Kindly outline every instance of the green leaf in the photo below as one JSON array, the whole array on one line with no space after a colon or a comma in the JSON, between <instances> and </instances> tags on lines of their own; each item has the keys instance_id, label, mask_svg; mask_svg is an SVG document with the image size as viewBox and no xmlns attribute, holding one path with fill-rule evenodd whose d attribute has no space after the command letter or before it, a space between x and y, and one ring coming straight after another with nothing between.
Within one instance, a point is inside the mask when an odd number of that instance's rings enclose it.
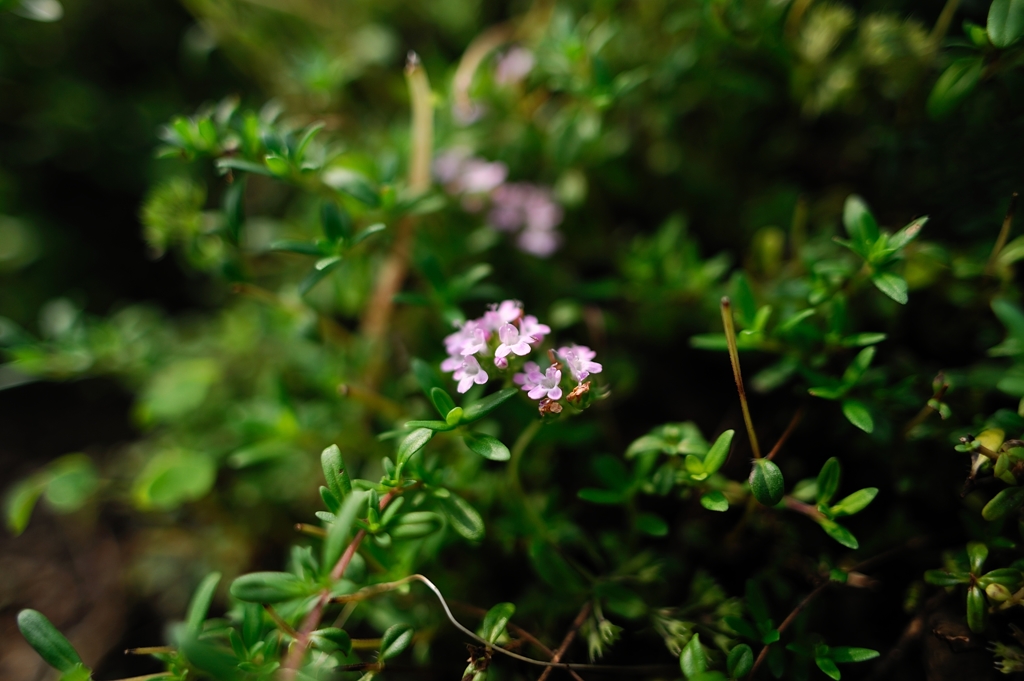
<instances>
[{"instance_id":1,"label":"green leaf","mask_svg":"<svg viewBox=\"0 0 1024 681\"><path fill-rule=\"evenodd\" d=\"M293 158L299 163L303 160L307 149L318 132L324 128L325 124L322 120L309 125L296 145Z\"/></svg>"},{"instance_id":2,"label":"green leaf","mask_svg":"<svg viewBox=\"0 0 1024 681\"><path fill-rule=\"evenodd\" d=\"M440 508L447 518L452 528L460 535L469 541L476 541L484 537L484 523L479 513L466 501L453 493L449 493L449 495L438 499Z\"/></svg>"},{"instance_id":3,"label":"green leaf","mask_svg":"<svg viewBox=\"0 0 1024 681\"><path fill-rule=\"evenodd\" d=\"M264 163L271 174L280 177L290 175L292 167L288 160L274 154L267 154L264 158Z\"/></svg>"},{"instance_id":4,"label":"green leaf","mask_svg":"<svg viewBox=\"0 0 1024 681\"><path fill-rule=\"evenodd\" d=\"M492 436L477 432L468 432L463 435L463 439L467 446L475 453L488 459L498 461L505 461L509 460L511 456L510 451L500 440Z\"/></svg>"},{"instance_id":5,"label":"green leaf","mask_svg":"<svg viewBox=\"0 0 1024 681\"><path fill-rule=\"evenodd\" d=\"M851 238L859 253L864 254L867 248L877 240L879 236L878 226L863 199L856 195L849 195L844 205L843 220L847 233Z\"/></svg>"},{"instance_id":6,"label":"green leaf","mask_svg":"<svg viewBox=\"0 0 1024 681\"><path fill-rule=\"evenodd\" d=\"M990 521L996 520L1017 509L1024 505L1024 487L1010 487L1002 490L986 504L982 511L983 518Z\"/></svg>"},{"instance_id":7,"label":"green leaf","mask_svg":"<svg viewBox=\"0 0 1024 681\"><path fill-rule=\"evenodd\" d=\"M453 428L457 426L461 423L464 412L463 408L455 406L457 407L452 408L445 417L445 423L449 426Z\"/></svg>"},{"instance_id":8,"label":"green leaf","mask_svg":"<svg viewBox=\"0 0 1024 681\"><path fill-rule=\"evenodd\" d=\"M439 387L434 387L430 389L429 397L435 408L444 419L456 406L452 397L446 391Z\"/></svg>"},{"instance_id":9,"label":"green leaf","mask_svg":"<svg viewBox=\"0 0 1024 681\"><path fill-rule=\"evenodd\" d=\"M864 488L847 496L829 509L834 517L840 517L853 515L859 512L868 506L873 500L878 492L878 488Z\"/></svg>"},{"instance_id":10,"label":"green leaf","mask_svg":"<svg viewBox=\"0 0 1024 681\"><path fill-rule=\"evenodd\" d=\"M851 663L867 661L879 657L879 652L871 649L870 648L845 647L832 647L829 651L829 656L835 663Z\"/></svg>"},{"instance_id":11,"label":"green leaf","mask_svg":"<svg viewBox=\"0 0 1024 681\"><path fill-rule=\"evenodd\" d=\"M727 616L723 618L725 623L734 631L739 635L754 641L760 641L760 636L755 628L749 622L737 617Z\"/></svg>"},{"instance_id":12,"label":"green leaf","mask_svg":"<svg viewBox=\"0 0 1024 681\"><path fill-rule=\"evenodd\" d=\"M725 462L728 456L735 431L731 429L722 433L716 440L704 457L703 462L703 469L708 475L717 472Z\"/></svg>"},{"instance_id":13,"label":"green leaf","mask_svg":"<svg viewBox=\"0 0 1024 681\"><path fill-rule=\"evenodd\" d=\"M986 626L987 604L984 591L979 585L973 585L968 589L967 596L967 622L971 631L977 633L982 632Z\"/></svg>"},{"instance_id":14,"label":"green leaf","mask_svg":"<svg viewBox=\"0 0 1024 681\"><path fill-rule=\"evenodd\" d=\"M701 646L698 634L694 634L682 651L680 657L680 665L683 675L688 679L692 679L707 670L707 659L702 646Z\"/></svg>"},{"instance_id":15,"label":"green leaf","mask_svg":"<svg viewBox=\"0 0 1024 681\"><path fill-rule=\"evenodd\" d=\"M256 572L243 575L235 579L230 588L231 595L236 599L247 602L264 603L276 603L304 597L310 595L316 590L316 586L304 581L292 573L282 572Z\"/></svg>"},{"instance_id":16,"label":"green leaf","mask_svg":"<svg viewBox=\"0 0 1024 681\"><path fill-rule=\"evenodd\" d=\"M808 389L808 393L814 396L830 400L836 400L842 397L848 390L847 386L840 385L835 387L827 386L817 386Z\"/></svg>"},{"instance_id":17,"label":"green leaf","mask_svg":"<svg viewBox=\"0 0 1024 681\"><path fill-rule=\"evenodd\" d=\"M45 493L46 501L59 512L70 513L82 507L98 486L98 474L91 460L83 454L71 454L58 459L48 467L49 477Z\"/></svg>"},{"instance_id":18,"label":"green leaf","mask_svg":"<svg viewBox=\"0 0 1024 681\"><path fill-rule=\"evenodd\" d=\"M508 623L515 611L515 606L511 603L505 602L493 606L485 615L481 629L481 637L491 643L495 643L503 634Z\"/></svg>"},{"instance_id":19,"label":"green leaf","mask_svg":"<svg viewBox=\"0 0 1024 681\"><path fill-rule=\"evenodd\" d=\"M729 676L733 678L741 678L747 675L753 667L754 659L751 647L742 643L737 645L728 653L727 662L727 668Z\"/></svg>"},{"instance_id":20,"label":"green leaf","mask_svg":"<svg viewBox=\"0 0 1024 681\"><path fill-rule=\"evenodd\" d=\"M410 433L402 442L399 446L397 454L397 468L402 469L414 454L421 450L434 435L435 431L428 428L418 428Z\"/></svg>"},{"instance_id":21,"label":"green leaf","mask_svg":"<svg viewBox=\"0 0 1024 681\"><path fill-rule=\"evenodd\" d=\"M392 537L397 540L422 538L438 531L443 525L443 521L440 515L426 511L417 511L404 514L393 524L389 525L388 530Z\"/></svg>"},{"instance_id":22,"label":"green leaf","mask_svg":"<svg viewBox=\"0 0 1024 681\"><path fill-rule=\"evenodd\" d=\"M887 336L883 333L861 333L851 335L844 338L840 343L845 347L859 347L876 344L885 340Z\"/></svg>"},{"instance_id":23,"label":"green leaf","mask_svg":"<svg viewBox=\"0 0 1024 681\"><path fill-rule=\"evenodd\" d=\"M388 628L383 635L378 659L382 662L395 657L402 653L409 645L412 641L414 636L414 631L412 627L406 624L397 624Z\"/></svg>"},{"instance_id":24,"label":"green leaf","mask_svg":"<svg viewBox=\"0 0 1024 681\"><path fill-rule=\"evenodd\" d=\"M426 362L418 358L411 359L411 367L414 375L421 389L429 399L433 388L439 388L443 390L443 384L434 368ZM470 408L465 411L470 411Z\"/></svg>"},{"instance_id":25,"label":"green leaf","mask_svg":"<svg viewBox=\"0 0 1024 681\"><path fill-rule=\"evenodd\" d=\"M206 576L199 584L189 604L185 621L187 633L194 637L200 634L218 584L221 578L221 573L213 572Z\"/></svg>"},{"instance_id":26,"label":"green leaf","mask_svg":"<svg viewBox=\"0 0 1024 681\"><path fill-rule=\"evenodd\" d=\"M221 379L221 367L215 359L200 358L173 362L154 373L143 390L137 410L138 415L144 423L164 421L174 421L198 409L205 401L210 389Z\"/></svg>"},{"instance_id":27,"label":"green leaf","mask_svg":"<svg viewBox=\"0 0 1024 681\"><path fill-rule=\"evenodd\" d=\"M311 639L313 645L318 648L330 652L337 652L343 655L351 654L352 646L350 635L342 629L335 627L327 627L327 628L316 630L312 632Z\"/></svg>"},{"instance_id":28,"label":"green leaf","mask_svg":"<svg viewBox=\"0 0 1024 681\"><path fill-rule=\"evenodd\" d=\"M953 61L939 77L932 90L927 101L926 108L930 117L937 120L943 119L959 105L970 93L980 80L983 71L984 63L983 56L961 58Z\"/></svg>"},{"instance_id":29,"label":"green leaf","mask_svg":"<svg viewBox=\"0 0 1024 681\"><path fill-rule=\"evenodd\" d=\"M336 202L327 200L323 202L321 209L321 222L324 235L330 242L336 242L341 239L350 240L352 229L352 221L347 211Z\"/></svg>"},{"instance_id":30,"label":"green leaf","mask_svg":"<svg viewBox=\"0 0 1024 681\"><path fill-rule=\"evenodd\" d=\"M877 272L871 275L871 279L875 286L888 297L900 304L906 304L908 300L908 286L906 280L894 273L888 272Z\"/></svg>"},{"instance_id":31,"label":"green leaf","mask_svg":"<svg viewBox=\"0 0 1024 681\"><path fill-rule=\"evenodd\" d=\"M840 671L833 660L827 657L816 657L815 662L819 669L832 679L838 681L841 677Z\"/></svg>"},{"instance_id":32,"label":"green leaf","mask_svg":"<svg viewBox=\"0 0 1024 681\"><path fill-rule=\"evenodd\" d=\"M469 423L480 419L487 415L511 397L520 391L515 388L506 388L486 397L465 408L462 419L462 423Z\"/></svg>"},{"instance_id":33,"label":"green leaf","mask_svg":"<svg viewBox=\"0 0 1024 681\"><path fill-rule=\"evenodd\" d=\"M924 575L924 579L927 583L939 586L954 586L961 583L967 583L972 577L966 573L954 573L943 570L927 570Z\"/></svg>"},{"instance_id":34,"label":"green leaf","mask_svg":"<svg viewBox=\"0 0 1024 681\"><path fill-rule=\"evenodd\" d=\"M45 478L41 479L35 475L15 484L6 495L5 509L6 523L11 532L15 535L20 535L24 530L29 522L34 507L45 488Z\"/></svg>"},{"instance_id":35,"label":"green leaf","mask_svg":"<svg viewBox=\"0 0 1024 681\"><path fill-rule=\"evenodd\" d=\"M322 176L322 180L326 185L346 194L372 208L379 207L381 203L380 196L367 177L356 171L347 168L333 167L325 171Z\"/></svg>"},{"instance_id":36,"label":"green leaf","mask_svg":"<svg viewBox=\"0 0 1024 681\"><path fill-rule=\"evenodd\" d=\"M636 521L636 526L639 531L645 534L655 537L663 537L668 535L669 531L669 526L662 518L652 513L644 513L637 514Z\"/></svg>"},{"instance_id":37,"label":"green leaf","mask_svg":"<svg viewBox=\"0 0 1024 681\"><path fill-rule=\"evenodd\" d=\"M351 492L344 500L340 509L328 530L327 536L323 543L322 550L322 567L329 574L342 555L343 548L348 540L349 534L356 519L364 513L368 497L367 493Z\"/></svg>"},{"instance_id":38,"label":"green leaf","mask_svg":"<svg viewBox=\"0 0 1024 681\"><path fill-rule=\"evenodd\" d=\"M315 242L285 239L272 241L267 250L274 251L284 252L317 257L325 255L319 245Z\"/></svg>"},{"instance_id":39,"label":"green leaf","mask_svg":"<svg viewBox=\"0 0 1024 681\"><path fill-rule=\"evenodd\" d=\"M83 664L81 664L69 671L61 674L58 681L92 681L92 673L90 669Z\"/></svg>"},{"instance_id":40,"label":"green leaf","mask_svg":"<svg viewBox=\"0 0 1024 681\"><path fill-rule=\"evenodd\" d=\"M859 543L855 537L849 530L835 522L827 519L823 519L818 522L826 533L833 539L842 545L851 549L855 549L859 548Z\"/></svg>"},{"instance_id":41,"label":"green leaf","mask_svg":"<svg viewBox=\"0 0 1024 681\"><path fill-rule=\"evenodd\" d=\"M755 499L760 503L767 506L775 506L782 500L784 493L784 479L780 469L772 462L762 458L754 461L748 480Z\"/></svg>"},{"instance_id":42,"label":"green leaf","mask_svg":"<svg viewBox=\"0 0 1024 681\"><path fill-rule=\"evenodd\" d=\"M728 500L722 492L716 490L704 494L700 499L701 505L706 509L717 512L724 512L728 510L729 506Z\"/></svg>"},{"instance_id":43,"label":"green leaf","mask_svg":"<svg viewBox=\"0 0 1024 681\"><path fill-rule=\"evenodd\" d=\"M216 466L212 458L202 453L180 449L161 451L148 462L134 484L133 495L136 504L143 509L169 510L189 501L198 499L206 495L212 487L216 477Z\"/></svg>"},{"instance_id":44,"label":"green leaf","mask_svg":"<svg viewBox=\"0 0 1024 681\"><path fill-rule=\"evenodd\" d=\"M876 347L867 347L860 351L844 372L842 379L843 385L848 388L853 386L861 379L873 360L876 351Z\"/></svg>"},{"instance_id":45,"label":"green leaf","mask_svg":"<svg viewBox=\"0 0 1024 681\"><path fill-rule=\"evenodd\" d=\"M405 423L404 426L406 429L413 428L427 428L431 430L441 432L453 430L454 426L446 421L438 420L413 420Z\"/></svg>"},{"instance_id":46,"label":"green leaf","mask_svg":"<svg viewBox=\"0 0 1024 681\"><path fill-rule=\"evenodd\" d=\"M230 170L242 170L248 173L254 173L258 175L265 175L269 178L273 174L266 166L241 159L230 159L217 159L214 164L223 174Z\"/></svg>"},{"instance_id":47,"label":"green leaf","mask_svg":"<svg viewBox=\"0 0 1024 681\"><path fill-rule=\"evenodd\" d=\"M72 671L83 664L81 658L66 637L58 631L48 619L40 612L30 609L25 609L20 611L17 617L17 624L21 633L29 644L49 665L62 672L67 673Z\"/></svg>"},{"instance_id":48,"label":"green leaf","mask_svg":"<svg viewBox=\"0 0 1024 681\"><path fill-rule=\"evenodd\" d=\"M828 504L837 491L839 486L841 470L840 463L836 457L831 457L824 464L817 478L817 492L816 499L819 504Z\"/></svg>"},{"instance_id":49,"label":"green leaf","mask_svg":"<svg viewBox=\"0 0 1024 681\"><path fill-rule=\"evenodd\" d=\"M983 569L984 564L988 556L988 548L983 542L969 542L966 547L972 575L980 575Z\"/></svg>"},{"instance_id":50,"label":"green leaf","mask_svg":"<svg viewBox=\"0 0 1024 681\"><path fill-rule=\"evenodd\" d=\"M321 457L322 467L328 487L339 503L352 491L351 481L345 466L339 448L335 443L323 450Z\"/></svg>"},{"instance_id":51,"label":"green leaf","mask_svg":"<svg viewBox=\"0 0 1024 681\"><path fill-rule=\"evenodd\" d=\"M733 305L741 326L747 328L753 326L757 311L756 301L748 279L742 271L737 271L732 278L731 284Z\"/></svg>"},{"instance_id":52,"label":"green leaf","mask_svg":"<svg viewBox=\"0 0 1024 681\"><path fill-rule=\"evenodd\" d=\"M994 0L990 6L986 26L986 30L993 45L1000 48L1008 47L1018 40L1024 33L1024 0Z\"/></svg>"},{"instance_id":53,"label":"green leaf","mask_svg":"<svg viewBox=\"0 0 1024 681\"><path fill-rule=\"evenodd\" d=\"M372 236L387 229L385 223L375 223L368 226L356 235L351 241L351 246L355 246Z\"/></svg>"},{"instance_id":54,"label":"green leaf","mask_svg":"<svg viewBox=\"0 0 1024 681\"><path fill-rule=\"evenodd\" d=\"M872 416L864 403L858 400L852 399L847 399L842 401L842 410L844 415L848 421L858 428L868 433L873 432L874 424Z\"/></svg>"},{"instance_id":55,"label":"green leaf","mask_svg":"<svg viewBox=\"0 0 1024 681\"><path fill-rule=\"evenodd\" d=\"M897 232L888 239L888 247L897 250L903 248L917 237L923 227L928 222L928 217L924 216L916 219Z\"/></svg>"},{"instance_id":56,"label":"green leaf","mask_svg":"<svg viewBox=\"0 0 1024 681\"><path fill-rule=\"evenodd\" d=\"M321 260L316 263L314 267L299 284L298 289L300 296L306 294L324 279L341 264L342 260L341 256L332 256Z\"/></svg>"}]
</instances>

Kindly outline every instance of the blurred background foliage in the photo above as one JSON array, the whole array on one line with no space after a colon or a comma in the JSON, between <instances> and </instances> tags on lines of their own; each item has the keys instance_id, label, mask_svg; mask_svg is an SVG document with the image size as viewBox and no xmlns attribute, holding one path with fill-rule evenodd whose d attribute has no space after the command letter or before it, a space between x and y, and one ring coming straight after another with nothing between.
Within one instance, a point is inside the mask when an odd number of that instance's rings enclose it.
<instances>
[{"instance_id":1,"label":"blurred background foliage","mask_svg":"<svg viewBox=\"0 0 1024 681\"><path fill-rule=\"evenodd\" d=\"M754 517L755 533L740 542L720 516L708 518L687 488L628 501L628 508L590 505L576 493L627 475L621 457L631 443L661 424L693 420L708 438L741 421L720 340L719 297L735 298L754 413L764 445L778 437L797 408L805 414L779 461L788 481L813 478L829 456L842 457L850 490L877 486L880 498L852 524L868 555L921 539L916 549L886 567L876 592L830 596L848 616L828 623L828 637L888 651L924 596L923 570L942 564L940 553L992 535L976 518L984 498L959 495L967 463L951 449L962 435L999 427L1013 438L1024 429L1017 402L1024 392L1016 345L988 354L1018 322L1013 264L1024 252L1017 240L990 258L1011 194L1019 188L1024 122L1021 44L989 26L990 3L679 0L526 2L310 0L65 0L59 22L30 21L27 1L0 15L0 334L8 363L0 366L0 460L9 476L8 524L23 537L7 540L13 562L37 523L90 537L116 537L127 586L120 621L146 622L140 632L159 638L159 623L180 618L192 588L212 568L231 574L281 564L295 522L308 522L321 473L314 453L337 441L350 464L372 478L394 443L377 437L431 411L408 370L412 356L439 363L450 321L478 315L488 302L515 297L559 333L570 333L599 352L612 394L589 415L543 429L520 471L554 538L601 573L625 572L638 592L604 594L618 622L641 621L624 645L654 658L692 634L676 609L723 608L757 567L780 604L793 601L805 574L838 560L837 545L814 528ZM450 442L442 452L451 486L465 491L489 522L482 547L440 553L438 583L469 603L516 600L518 613L554 642L579 602L550 599L557 580L524 542L521 513L503 492L504 471ZM441 181L418 204L404 181L409 161L409 98L401 70L413 50L429 76L435 105L434 149L505 165L499 185L528 184L560 210L559 249L549 259L518 250L482 208L499 197ZM927 214L923 235L889 260L861 258L837 246L850 193L860 195L890 233ZM421 221L411 245L411 270L386 330L366 333L375 279L408 214ZM940 370L949 387L950 420L914 423ZM536 415L519 402L485 427L510 444ZM873 288L859 272L890 272L910 294L905 308ZM808 396L814 387L853 392L873 426L833 403ZM846 382L844 367L883 338L871 367ZM742 481L749 452L744 439L724 471ZM684 605L707 590L708 571L726 588L717 601ZM900 678L945 678L908 662ZM118 644L117 633L90 651L96 659ZM815 316L801 332L796 314L813 307ZM989 304L996 295L1010 303L997 318ZM3 612L22 603L12 585ZM324 199L337 203L338 217L324 217ZM776 315L757 321L764 304Z\"/></svg>"}]
</instances>

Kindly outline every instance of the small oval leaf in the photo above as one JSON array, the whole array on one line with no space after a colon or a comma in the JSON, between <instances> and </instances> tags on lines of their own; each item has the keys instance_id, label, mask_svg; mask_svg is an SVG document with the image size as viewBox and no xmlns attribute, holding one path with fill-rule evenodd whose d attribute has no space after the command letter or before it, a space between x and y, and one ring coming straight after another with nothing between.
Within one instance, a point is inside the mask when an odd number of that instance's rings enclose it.
<instances>
[{"instance_id":1,"label":"small oval leaf","mask_svg":"<svg viewBox=\"0 0 1024 681\"><path fill-rule=\"evenodd\" d=\"M26 609L19 612L17 619L18 628L31 647L51 666L64 673L70 672L83 663L81 658L66 637L58 631L48 619L40 612L30 609Z\"/></svg>"},{"instance_id":2,"label":"small oval leaf","mask_svg":"<svg viewBox=\"0 0 1024 681\"><path fill-rule=\"evenodd\" d=\"M766 459L754 460L748 480L752 492L756 500L765 506L775 506L781 501L784 495L784 479L781 471L776 464Z\"/></svg>"}]
</instances>

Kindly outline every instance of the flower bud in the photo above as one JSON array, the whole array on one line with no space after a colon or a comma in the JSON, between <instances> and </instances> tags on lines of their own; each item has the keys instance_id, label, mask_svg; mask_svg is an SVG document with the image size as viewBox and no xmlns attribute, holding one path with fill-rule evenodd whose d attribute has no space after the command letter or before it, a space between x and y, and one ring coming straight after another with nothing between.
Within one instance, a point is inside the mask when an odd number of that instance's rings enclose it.
<instances>
[{"instance_id":1,"label":"flower bud","mask_svg":"<svg viewBox=\"0 0 1024 681\"><path fill-rule=\"evenodd\" d=\"M506 369L508 366L508 361L506 357L497 357L497 355L494 359L494 364L497 368L502 369Z\"/></svg>"}]
</instances>

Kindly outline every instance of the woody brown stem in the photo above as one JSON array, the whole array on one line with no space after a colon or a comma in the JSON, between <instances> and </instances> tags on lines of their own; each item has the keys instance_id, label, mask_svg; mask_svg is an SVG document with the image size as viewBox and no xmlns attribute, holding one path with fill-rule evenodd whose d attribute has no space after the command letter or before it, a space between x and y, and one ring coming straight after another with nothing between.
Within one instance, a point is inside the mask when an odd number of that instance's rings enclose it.
<instances>
[{"instance_id":1,"label":"woody brown stem","mask_svg":"<svg viewBox=\"0 0 1024 681\"><path fill-rule=\"evenodd\" d=\"M760 449L750 413L741 372L735 330L729 297L723 297L721 301L721 312L734 378L739 396L744 420L755 459L761 459Z\"/></svg>"},{"instance_id":2,"label":"woody brown stem","mask_svg":"<svg viewBox=\"0 0 1024 681\"><path fill-rule=\"evenodd\" d=\"M555 663L560 662L562 657L575 638L577 632L591 612L592 605L588 600L582 607L558 649L555 651L551 661ZM554 667L547 667L537 681L546 681L551 672Z\"/></svg>"},{"instance_id":3,"label":"woody brown stem","mask_svg":"<svg viewBox=\"0 0 1024 681\"><path fill-rule=\"evenodd\" d=\"M400 291L407 273L416 221L411 215L398 221L391 250L379 272L374 290L363 317L361 328L363 336L369 343L371 354L367 365L365 385L372 391L378 383L384 366L384 349L383 340L389 326L394 307L394 296ZM433 149L433 105L429 81L417 54L410 53L405 73L411 101L412 117L411 144L408 177L408 190L413 196L425 193L430 187L430 166Z\"/></svg>"},{"instance_id":4,"label":"woody brown stem","mask_svg":"<svg viewBox=\"0 0 1024 681\"><path fill-rule=\"evenodd\" d=\"M296 675L309 644L312 633L318 626L322 618L324 609L330 601L330 589L326 588L321 591L314 607L304 620L296 635L295 640L287 655L278 677L283 681L292 681ZM330 577L332 583L341 578L350 563L367 532L361 529L356 534L332 570ZM380 499L379 509L383 510L396 494L393 490Z\"/></svg>"}]
</instances>

